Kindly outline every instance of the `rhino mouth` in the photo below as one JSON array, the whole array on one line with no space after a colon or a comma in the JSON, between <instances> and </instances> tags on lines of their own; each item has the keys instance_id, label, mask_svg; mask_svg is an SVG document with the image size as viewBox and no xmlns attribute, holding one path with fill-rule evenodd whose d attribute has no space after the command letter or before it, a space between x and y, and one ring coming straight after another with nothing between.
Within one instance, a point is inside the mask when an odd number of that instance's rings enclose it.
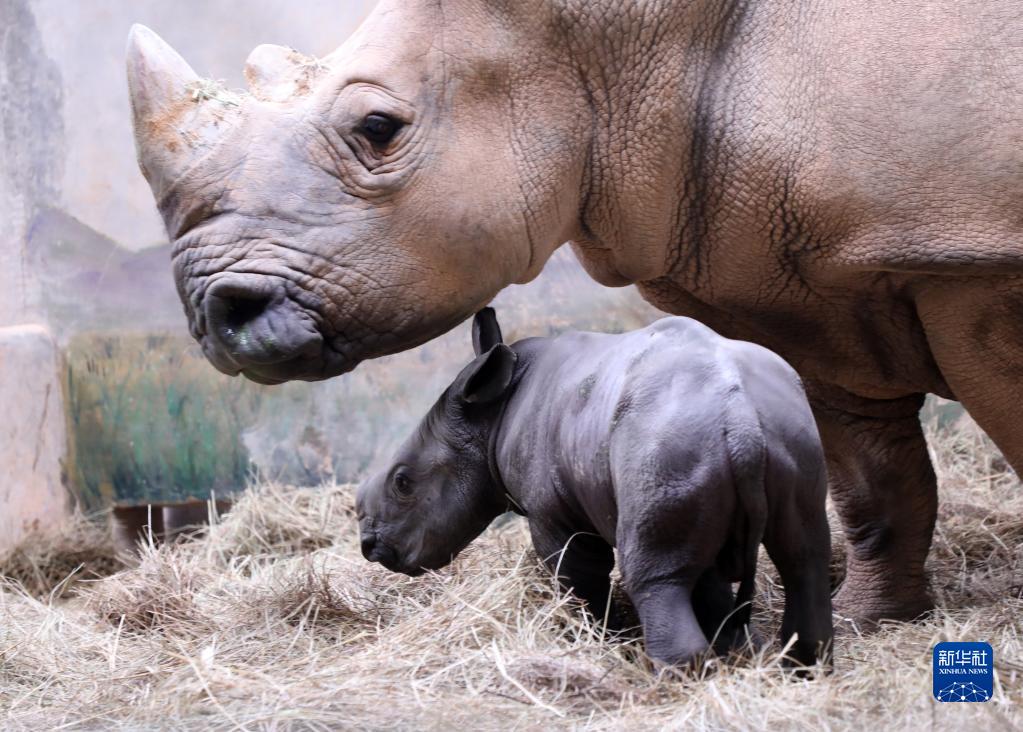
<instances>
[{"instance_id":1,"label":"rhino mouth","mask_svg":"<svg viewBox=\"0 0 1023 732\"><path fill-rule=\"evenodd\" d=\"M204 354L215 368L231 376L240 374L257 383L271 385L293 380L318 381L348 372L358 364L358 360L346 358L334 339L325 338L318 327L315 315L289 295L288 287L276 277L235 273L218 276L205 290L201 306L198 331Z\"/></svg>"},{"instance_id":2,"label":"rhino mouth","mask_svg":"<svg viewBox=\"0 0 1023 732\"><path fill-rule=\"evenodd\" d=\"M328 347L323 348L314 354L297 356L274 363L264 364L240 363L235 354L206 337L202 339L201 344L204 356L218 371L230 376L243 376L249 380L262 385L278 385L292 380L311 381L319 381L349 372L358 365L358 361L347 359Z\"/></svg>"},{"instance_id":3,"label":"rhino mouth","mask_svg":"<svg viewBox=\"0 0 1023 732\"><path fill-rule=\"evenodd\" d=\"M369 552L365 553L365 557L368 561L380 564L389 571L406 575L410 577L418 577L425 573L425 567L407 563L400 559L397 552L387 544L377 541Z\"/></svg>"},{"instance_id":4,"label":"rhino mouth","mask_svg":"<svg viewBox=\"0 0 1023 732\"><path fill-rule=\"evenodd\" d=\"M349 372L357 366L359 362L345 359L326 349L317 358L307 359L302 357L270 366L244 368L238 372L255 383L266 385L276 385L295 380L312 382L323 380Z\"/></svg>"}]
</instances>

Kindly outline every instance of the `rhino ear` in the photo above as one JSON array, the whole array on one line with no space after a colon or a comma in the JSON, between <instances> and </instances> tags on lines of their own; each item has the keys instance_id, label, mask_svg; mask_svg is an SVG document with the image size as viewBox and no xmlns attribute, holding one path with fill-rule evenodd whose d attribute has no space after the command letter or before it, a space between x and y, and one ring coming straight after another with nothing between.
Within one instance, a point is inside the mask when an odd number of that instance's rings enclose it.
<instances>
[{"instance_id":1,"label":"rhino ear","mask_svg":"<svg viewBox=\"0 0 1023 732\"><path fill-rule=\"evenodd\" d=\"M241 102L240 98L199 77L181 56L155 33L145 26L134 24L129 35L126 60L128 82L139 165L159 200L167 190L190 166L219 140L229 119L237 110Z\"/></svg>"},{"instance_id":2,"label":"rhino ear","mask_svg":"<svg viewBox=\"0 0 1023 732\"><path fill-rule=\"evenodd\" d=\"M300 53L293 49L279 45L263 44L255 48L247 59L244 74L250 90L254 97L263 101L280 102L301 94L310 89L312 79L325 68L313 58Z\"/></svg>"},{"instance_id":3,"label":"rhino ear","mask_svg":"<svg viewBox=\"0 0 1023 732\"><path fill-rule=\"evenodd\" d=\"M472 404L483 404L492 402L504 395L512 380L518 355L507 345L499 343L483 354L479 356L463 370L458 379L458 393L464 402Z\"/></svg>"},{"instance_id":4,"label":"rhino ear","mask_svg":"<svg viewBox=\"0 0 1023 732\"><path fill-rule=\"evenodd\" d=\"M474 351L477 356L488 351L496 345L504 342L495 311L492 307L485 307L475 314L472 329L472 336Z\"/></svg>"}]
</instances>

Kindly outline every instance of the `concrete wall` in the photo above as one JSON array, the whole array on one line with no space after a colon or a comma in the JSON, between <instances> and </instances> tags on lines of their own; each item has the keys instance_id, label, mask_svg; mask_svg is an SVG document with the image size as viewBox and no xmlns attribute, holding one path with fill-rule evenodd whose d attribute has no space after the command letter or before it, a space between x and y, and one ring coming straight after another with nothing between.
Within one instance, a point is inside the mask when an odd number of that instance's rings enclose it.
<instances>
[{"instance_id":1,"label":"concrete wall","mask_svg":"<svg viewBox=\"0 0 1023 732\"><path fill-rule=\"evenodd\" d=\"M22 325L0 328L0 429L0 527L0 551L33 527L52 525L66 515L69 503L62 479L62 464L66 451L66 444L58 355L54 342L47 329L40 325Z\"/></svg>"},{"instance_id":2,"label":"concrete wall","mask_svg":"<svg viewBox=\"0 0 1023 732\"><path fill-rule=\"evenodd\" d=\"M340 44L372 6L372 0L303 0L247 0L243 3L226 0L0 0L0 549L16 540L30 526L58 521L70 505L63 483L63 461L67 452L60 358L54 337L64 338L61 323L48 323L44 287L32 232L46 212L60 211L129 250L161 243L165 237L148 189L135 164L122 55L128 30L134 21L151 25L188 57L198 71L240 87L242 66L249 50L262 42L282 43L322 56Z\"/></svg>"},{"instance_id":3,"label":"concrete wall","mask_svg":"<svg viewBox=\"0 0 1023 732\"><path fill-rule=\"evenodd\" d=\"M0 549L18 538L28 527L60 520L67 508L61 473L61 461L67 449L56 346L41 316L39 282L30 266L26 242L35 211L58 201L64 162L63 90L57 66L47 58L35 16L23 0L0 0L0 175L0 395L0 503Z\"/></svg>"}]
</instances>

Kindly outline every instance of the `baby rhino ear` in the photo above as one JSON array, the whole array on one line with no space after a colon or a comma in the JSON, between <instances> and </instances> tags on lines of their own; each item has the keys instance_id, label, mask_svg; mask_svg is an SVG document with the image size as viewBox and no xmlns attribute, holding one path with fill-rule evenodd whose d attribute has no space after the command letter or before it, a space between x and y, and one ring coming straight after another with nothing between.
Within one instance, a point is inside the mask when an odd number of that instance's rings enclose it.
<instances>
[{"instance_id":1,"label":"baby rhino ear","mask_svg":"<svg viewBox=\"0 0 1023 732\"><path fill-rule=\"evenodd\" d=\"M474 351L477 356L488 351L496 345L503 342L502 333L493 308L485 307L475 314L472 329L472 335Z\"/></svg>"},{"instance_id":2,"label":"baby rhino ear","mask_svg":"<svg viewBox=\"0 0 1023 732\"><path fill-rule=\"evenodd\" d=\"M511 383L518 355L506 345L499 343L485 353L479 356L463 370L459 377L459 394L464 402L472 404L483 404L492 402L503 396Z\"/></svg>"}]
</instances>

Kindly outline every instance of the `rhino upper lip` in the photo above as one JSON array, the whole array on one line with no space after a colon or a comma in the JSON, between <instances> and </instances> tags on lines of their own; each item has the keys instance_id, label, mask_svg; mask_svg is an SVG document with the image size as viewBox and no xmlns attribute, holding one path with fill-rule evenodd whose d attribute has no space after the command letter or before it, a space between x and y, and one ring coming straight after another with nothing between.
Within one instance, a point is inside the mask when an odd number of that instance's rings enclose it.
<instances>
[{"instance_id":1,"label":"rhino upper lip","mask_svg":"<svg viewBox=\"0 0 1023 732\"><path fill-rule=\"evenodd\" d=\"M263 376L251 369L241 369L240 374L245 376L249 380L259 384L269 386L278 385L288 380L286 379Z\"/></svg>"},{"instance_id":2,"label":"rhino upper lip","mask_svg":"<svg viewBox=\"0 0 1023 732\"><path fill-rule=\"evenodd\" d=\"M410 566L399 560L397 552L389 545L379 540L379 535L377 535L377 539L367 558L370 561L380 564L387 569L392 572L404 574L411 577L416 577L421 575L427 570L421 566L416 567Z\"/></svg>"},{"instance_id":3,"label":"rhino upper lip","mask_svg":"<svg viewBox=\"0 0 1023 732\"><path fill-rule=\"evenodd\" d=\"M309 292L298 290L285 281L285 295L309 321L322 338L320 351L314 357L302 356L275 364L252 365L237 363L228 349L215 342L219 339L211 331L204 303L210 287L218 278L212 275L187 301L186 307L192 337L199 342L208 361L221 372L232 376L243 375L257 383L274 385L293 380L319 381L348 373L355 369L365 358L364 350L376 339L372 334L359 336L338 332L319 310L317 297ZM231 270L232 275L262 275L263 273ZM384 353L370 348L369 357Z\"/></svg>"},{"instance_id":4,"label":"rhino upper lip","mask_svg":"<svg viewBox=\"0 0 1023 732\"><path fill-rule=\"evenodd\" d=\"M380 542L378 542L371 551L369 558L370 562L376 562L393 572L404 572L404 565L399 561L395 552L388 546Z\"/></svg>"},{"instance_id":5,"label":"rhino upper lip","mask_svg":"<svg viewBox=\"0 0 1023 732\"><path fill-rule=\"evenodd\" d=\"M209 362L219 371L231 376L242 375L257 383L267 385L278 385L294 379L313 381L321 380L350 372L359 364L359 360L346 357L331 339L324 339L322 348L315 358L298 356L293 359L274 364L242 367L232 359L229 352L216 348L207 334L200 339L202 351Z\"/></svg>"},{"instance_id":6,"label":"rhino upper lip","mask_svg":"<svg viewBox=\"0 0 1023 732\"><path fill-rule=\"evenodd\" d=\"M243 371L237 364L224 353L214 347L208 337L204 335L200 342L201 348L206 359L219 371L230 376L236 376Z\"/></svg>"}]
</instances>

